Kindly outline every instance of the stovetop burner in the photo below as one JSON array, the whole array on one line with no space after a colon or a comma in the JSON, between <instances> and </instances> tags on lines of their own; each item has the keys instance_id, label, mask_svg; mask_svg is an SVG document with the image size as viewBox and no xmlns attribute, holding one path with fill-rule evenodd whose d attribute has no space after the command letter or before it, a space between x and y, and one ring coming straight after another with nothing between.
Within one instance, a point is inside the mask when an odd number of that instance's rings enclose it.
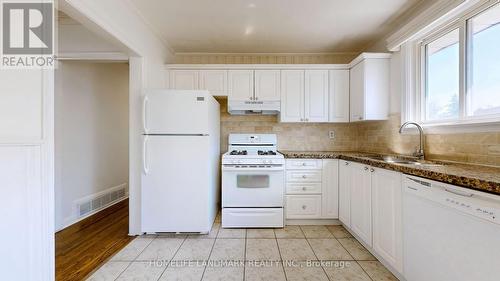
<instances>
[{"instance_id":1,"label":"stovetop burner","mask_svg":"<svg viewBox=\"0 0 500 281\"><path fill-rule=\"evenodd\" d=\"M276 152L271 150L267 151L260 151L259 149L258 154L259 155L277 155L277 153Z\"/></svg>"},{"instance_id":2,"label":"stovetop burner","mask_svg":"<svg viewBox=\"0 0 500 281\"><path fill-rule=\"evenodd\" d=\"M245 150L240 151L236 150L231 151L229 154L232 155L247 155L247 151Z\"/></svg>"}]
</instances>

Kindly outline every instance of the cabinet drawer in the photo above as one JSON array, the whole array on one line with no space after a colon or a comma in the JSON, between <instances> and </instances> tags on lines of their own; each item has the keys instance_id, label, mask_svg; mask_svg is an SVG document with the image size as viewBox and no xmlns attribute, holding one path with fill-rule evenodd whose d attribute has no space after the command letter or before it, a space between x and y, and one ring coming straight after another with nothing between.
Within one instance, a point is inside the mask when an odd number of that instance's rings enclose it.
<instances>
[{"instance_id":1,"label":"cabinet drawer","mask_svg":"<svg viewBox=\"0 0 500 281\"><path fill-rule=\"evenodd\" d=\"M317 159L291 159L286 161L286 168L289 169L322 169L322 161Z\"/></svg>"},{"instance_id":2,"label":"cabinet drawer","mask_svg":"<svg viewBox=\"0 0 500 281\"><path fill-rule=\"evenodd\" d=\"M321 218L321 195L287 195L286 198L286 215L287 219L298 219L317 218Z\"/></svg>"},{"instance_id":3,"label":"cabinet drawer","mask_svg":"<svg viewBox=\"0 0 500 281\"><path fill-rule=\"evenodd\" d=\"M286 179L287 183L290 182L321 182L322 178L322 175L321 170L292 170L290 171L286 171Z\"/></svg>"},{"instance_id":4,"label":"cabinet drawer","mask_svg":"<svg viewBox=\"0 0 500 281\"><path fill-rule=\"evenodd\" d=\"M321 194L322 190L322 186L321 183L287 183L286 186L286 190L287 194Z\"/></svg>"}]
</instances>

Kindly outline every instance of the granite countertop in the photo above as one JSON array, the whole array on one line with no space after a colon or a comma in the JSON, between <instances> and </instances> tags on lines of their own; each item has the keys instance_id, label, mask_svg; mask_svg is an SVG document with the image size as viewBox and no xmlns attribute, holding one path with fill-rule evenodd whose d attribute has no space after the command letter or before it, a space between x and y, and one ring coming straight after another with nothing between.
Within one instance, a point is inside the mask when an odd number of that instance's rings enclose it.
<instances>
[{"instance_id":1,"label":"granite countertop","mask_svg":"<svg viewBox=\"0 0 500 281\"><path fill-rule=\"evenodd\" d=\"M496 167L440 161L425 161L423 162L442 164L438 166L418 166L410 164L390 163L380 160L371 159L366 157L377 155L372 153L346 152L324 151L312 152L280 151L286 158L307 159L340 159L357 162L376 167L401 172L405 174L412 175L476 190L500 195L500 167Z\"/></svg>"}]
</instances>

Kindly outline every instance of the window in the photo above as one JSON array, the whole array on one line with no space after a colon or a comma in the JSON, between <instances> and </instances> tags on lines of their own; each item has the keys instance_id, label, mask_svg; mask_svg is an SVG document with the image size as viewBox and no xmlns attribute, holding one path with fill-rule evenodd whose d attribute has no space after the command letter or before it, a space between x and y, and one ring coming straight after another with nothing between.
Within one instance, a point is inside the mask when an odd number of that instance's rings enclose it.
<instances>
[{"instance_id":1,"label":"window","mask_svg":"<svg viewBox=\"0 0 500 281\"><path fill-rule=\"evenodd\" d=\"M500 5L498 5L472 18L468 22L467 27L469 34L469 53L468 90L467 94L468 100L467 112L468 116L477 116L500 115Z\"/></svg>"},{"instance_id":2,"label":"window","mask_svg":"<svg viewBox=\"0 0 500 281\"><path fill-rule=\"evenodd\" d=\"M461 17L443 29L438 30L420 42L421 69L422 73L419 94L421 105L418 119L425 124L440 123L452 124L469 123L481 121L490 122L500 120L500 3L487 7L483 7Z\"/></svg>"},{"instance_id":3,"label":"window","mask_svg":"<svg viewBox=\"0 0 500 281\"><path fill-rule=\"evenodd\" d=\"M427 80L425 95L425 119L430 121L438 120L457 119L459 116L459 78L460 74L459 61L459 30L456 29L433 41L425 46L426 60L426 82Z\"/></svg>"}]
</instances>

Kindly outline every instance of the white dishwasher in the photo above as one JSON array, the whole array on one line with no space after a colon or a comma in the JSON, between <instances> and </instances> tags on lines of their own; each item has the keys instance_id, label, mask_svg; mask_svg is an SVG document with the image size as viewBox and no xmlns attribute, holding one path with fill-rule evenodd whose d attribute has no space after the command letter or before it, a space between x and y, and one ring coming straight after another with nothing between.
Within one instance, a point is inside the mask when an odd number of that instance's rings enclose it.
<instances>
[{"instance_id":1,"label":"white dishwasher","mask_svg":"<svg viewBox=\"0 0 500 281\"><path fill-rule=\"evenodd\" d=\"M500 196L485 193L411 176L404 175L403 196L404 276L407 281L500 281L500 218Z\"/></svg>"}]
</instances>

